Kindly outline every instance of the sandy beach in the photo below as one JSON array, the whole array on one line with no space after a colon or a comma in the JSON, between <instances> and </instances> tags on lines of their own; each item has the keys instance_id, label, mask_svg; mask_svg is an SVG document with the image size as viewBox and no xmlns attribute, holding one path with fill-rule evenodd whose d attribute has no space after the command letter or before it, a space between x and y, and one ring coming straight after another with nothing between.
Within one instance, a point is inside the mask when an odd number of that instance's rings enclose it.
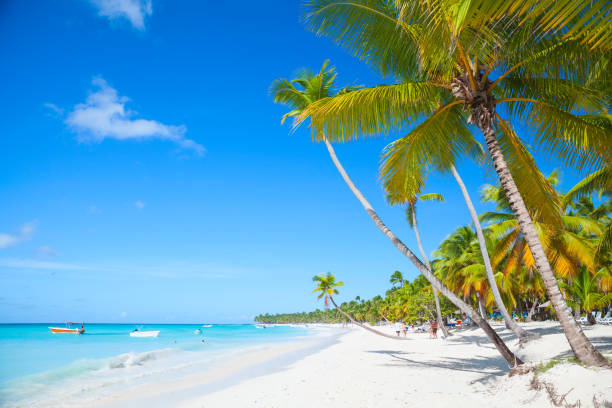
<instances>
[{"instance_id":1,"label":"sandy beach","mask_svg":"<svg viewBox=\"0 0 612 408\"><path fill-rule=\"evenodd\" d=\"M408 333L409 341L397 341L374 335L358 328L330 328L330 335L318 340L286 344L250 352L220 363L206 372L181 379L133 389L124 394L98 401L97 407L123 406L204 408L227 407L408 407L445 407L460 403L475 407L513 407L522 406L545 407L554 406L550 399L566 406L580 402L580 407L609 406L612 402L612 374L611 370L589 369L564 361L543 372L509 376L509 368L479 329L457 329L449 339L429 339L428 333ZM557 323L553 322L525 323L525 328L539 333L541 338L520 349L509 331L500 326L495 327L515 352L530 365L571 356L570 350ZM597 325L584 328L587 335L609 358L612 354L612 326Z\"/></svg>"}]
</instances>

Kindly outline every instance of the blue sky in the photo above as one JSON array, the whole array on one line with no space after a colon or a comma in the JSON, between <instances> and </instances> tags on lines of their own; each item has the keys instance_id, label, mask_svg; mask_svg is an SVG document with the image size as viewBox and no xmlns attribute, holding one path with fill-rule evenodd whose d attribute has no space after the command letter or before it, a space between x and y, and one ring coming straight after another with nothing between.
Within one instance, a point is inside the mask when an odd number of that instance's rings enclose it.
<instances>
[{"instance_id":1,"label":"blue sky","mask_svg":"<svg viewBox=\"0 0 612 408\"><path fill-rule=\"evenodd\" d=\"M236 1L225 4L196 1L80 0L14 1L0 3L0 106L3 116L0 127L0 322L46 322L71 320L101 322L249 322L257 313L311 310L321 306L312 294L312 275L329 271L345 282L339 301L385 293L391 273L398 268L412 279L417 272L377 230L337 174L323 145L313 143L306 128L289 135L289 126L279 126L284 107L275 105L266 91L273 78L290 76L299 67L317 69L328 57L339 71L339 82L374 85L385 81L342 49L306 30L300 20L299 1L278 0L259 3ZM417 247L400 209L386 206L377 174L380 150L394 138L390 137L337 145L337 152L346 169L390 227L415 251ZM432 252L445 236L470 220L457 187L449 176L431 177L427 191L444 193L446 203L428 203L418 210L425 250ZM494 181L475 165L465 162L459 169L475 199L482 184ZM545 173L557 166L542 156L537 157ZM577 179L566 173L564 187Z\"/></svg>"}]
</instances>

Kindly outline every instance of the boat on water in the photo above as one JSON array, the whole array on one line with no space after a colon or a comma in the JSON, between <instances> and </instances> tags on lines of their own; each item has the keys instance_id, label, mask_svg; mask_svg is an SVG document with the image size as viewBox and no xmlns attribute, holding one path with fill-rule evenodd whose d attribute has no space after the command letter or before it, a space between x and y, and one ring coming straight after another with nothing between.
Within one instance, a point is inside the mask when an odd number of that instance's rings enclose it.
<instances>
[{"instance_id":1,"label":"boat on water","mask_svg":"<svg viewBox=\"0 0 612 408\"><path fill-rule=\"evenodd\" d=\"M258 329L265 329L266 327L265 323L264 325L256 325L254 326Z\"/></svg>"},{"instance_id":2,"label":"boat on water","mask_svg":"<svg viewBox=\"0 0 612 408\"><path fill-rule=\"evenodd\" d=\"M202 330L200 329L196 329L195 331L194 329L194 334L201 334L202 332Z\"/></svg>"},{"instance_id":3,"label":"boat on water","mask_svg":"<svg viewBox=\"0 0 612 408\"><path fill-rule=\"evenodd\" d=\"M157 337L160 331L143 331L135 330L131 332L130 331L130 336L133 337Z\"/></svg>"},{"instance_id":4,"label":"boat on water","mask_svg":"<svg viewBox=\"0 0 612 408\"><path fill-rule=\"evenodd\" d=\"M212 324L204 324L206 325L202 325L202 327L207 328L209 328L213 326Z\"/></svg>"},{"instance_id":5,"label":"boat on water","mask_svg":"<svg viewBox=\"0 0 612 408\"><path fill-rule=\"evenodd\" d=\"M79 334L83 334L85 331L84 327L84 323L72 322L67 322L65 327L49 327L49 328L52 333L62 333ZM79 329L78 327L74 328L73 329L72 325L77 325L77 327L80 323L81 327Z\"/></svg>"}]
</instances>

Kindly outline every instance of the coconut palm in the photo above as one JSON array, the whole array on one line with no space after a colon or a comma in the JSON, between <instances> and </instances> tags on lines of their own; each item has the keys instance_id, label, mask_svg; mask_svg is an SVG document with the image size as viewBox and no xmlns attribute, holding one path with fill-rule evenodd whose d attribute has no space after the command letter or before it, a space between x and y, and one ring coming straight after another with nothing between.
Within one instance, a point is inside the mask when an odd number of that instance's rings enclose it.
<instances>
[{"instance_id":1,"label":"coconut palm","mask_svg":"<svg viewBox=\"0 0 612 408\"><path fill-rule=\"evenodd\" d=\"M343 282L335 282L335 276L330 273L325 274L327 275L318 275L313 277L313 281L317 283L317 287L313 290L313 294L314 293L320 292L318 299L324 298L324 301L327 307L328 302L332 296L339 293L336 287L343 287Z\"/></svg>"},{"instance_id":2,"label":"coconut palm","mask_svg":"<svg viewBox=\"0 0 612 408\"><path fill-rule=\"evenodd\" d=\"M534 224L545 251L552 263L553 270L558 274L564 277L572 277L578 275L581 265L588 266L592 271L595 267L595 254L596 246L593 236L600 236L602 232L602 225L596 219L567 212L566 208L561 208L560 215L563 228L559 229L556 225L549 225L543 217L534 217ZM494 212L487 212L481 215L481 220L489 224L487 228L499 241L493 251L492 263L495 268L504 261L504 272L506 276L519 267L534 268L536 264L533 254L530 249L516 219L512 214L510 205L503 189L499 186L485 185L482 189L482 201L495 203L498 211ZM549 181L555 186L558 182L558 172L554 171L549 177Z\"/></svg>"},{"instance_id":3,"label":"coconut palm","mask_svg":"<svg viewBox=\"0 0 612 408\"><path fill-rule=\"evenodd\" d=\"M471 318L486 334L509 364L513 366L523 362L514 355L498 335L485 320L480 317L477 312L442 284L404 243L385 225L371 205L351 180L338 159L333 148L326 135L321 131L317 131L314 136L318 140L323 141L334 164L346 184L362 205L379 230L413 263L432 285ZM289 105L292 110L284 116L282 122L289 117L297 119L294 126L303 121L303 116L310 106L325 98L358 92L355 88L343 89L334 96L334 87L336 74L333 68L327 69L327 60L317 76L305 69L295 80L280 79L273 82L271 90L276 102ZM296 83L301 89L296 88Z\"/></svg>"},{"instance_id":4,"label":"coconut palm","mask_svg":"<svg viewBox=\"0 0 612 408\"><path fill-rule=\"evenodd\" d=\"M313 293L320 292L318 299L324 298L332 302L333 306L346 318L353 323L369 331L381 336L391 338L397 340L406 340L406 338L391 335L381 332L361 323L353 318L352 316L342 310L334 301L333 296L339 294L337 288L343 286L343 282L336 282L335 276L328 272L326 275L318 275L313 277L313 281L317 283L317 287L313 291Z\"/></svg>"},{"instance_id":5,"label":"coconut palm","mask_svg":"<svg viewBox=\"0 0 612 408\"><path fill-rule=\"evenodd\" d=\"M447 169L475 143L471 124L480 130L500 181L545 284L547 293L574 354L583 364L606 365L610 364L594 347L571 316L532 220L533 215L552 218L551 223L560 223L554 192L538 171L533 159L513 129L510 120L521 123L530 128L535 142L568 163L583 168L599 163L610 163L612 155L612 128L601 88L588 86L591 72L597 69L611 43L612 35L605 3L541 0L530 0L519 5L507 0L447 0L419 1L397 0L305 0L307 25L319 34L329 36L385 76L393 76L397 83L364 89L334 98L325 98L310 106L301 117L310 118L317 136L321 134L331 141L345 141L366 134L386 134L393 130L413 127L409 133L391 144L386 151L381 171L387 183L395 177L414 191L419 191L426 174L432 168Z\"/></svg>"},{"instance_id":6,"label":"coconut palm","mask_svg":"<svg viewBox=\"0 0 612 408\"><path fill-rule=\"evenodd\" d=\"M413 230L416 238L418 247L424 262L429 271L432 271L431 265L422 245L416 219L416 205L417 201L436 201L440 202L444 201L443 195L436 193L423 194L412 196L406 196L398 192L395 191L387 193L387 201L391 204L395 204L399 203L407 205L405 212L407 221ZM436 314L438 325L441 329L445 337L449 336L448 330L442 319L438 291L433 287L433 293L436 309Z\"/></svg>"},{"instance_id":7,"label":"coconut palm","mask_svg":"<svg viewBox=\"0 0 612 408\"><path fill-rule=\"evenodd\" d=\"M592 275L586 267L582 267L580 273L572 280L572 284L563 285L567 295L575 302L577 307L585 311L591 324L595 324L596 322L591 313L593 309L597 309L605 306L612 302L612 293L606 293L602 292L598 284L600 279L606 276L607 271L601 270Z\"/></svg>"},{"instance_id":8,"label":"coconut palm","mask_svg":"<svg viewBox=\"0 0 612 408\"><path fill-rule=\"evenodd\" d=\"M487 300L487 295L490 291L481 255L478 246L476 235L470 226L464 226L457 229L446 238L434 253L436 257L436 275L450 288L456 293L462 294L463 298L474 300L482 317L486 318L486 303L491 303L492 297Z\"/></svg>"},{"instance_id":9,"label":"coconut palm","mask_svg":"<svg viewBox=\"0 0 612 408\"><path fill-rule=\"evenodd\" d=\"M484 234L477 213L462 179L453 165L450 169L461 190L473 223L475 228L481 253L486 274L493 297L507 327L511 329L519 338L521 343L524 343L539 336L534 333L528 332L518 325L510 315L507 310L504 303L496 281L486 245Z\"/></svg>"},{"instance_id":10,"label":"coconut palm","mask_svg":"<svg viewBox=\"0 0 612 408\"><path fill-rule=\"evenodd\" d=\"M403 287L405 283L405 281L401 272L402 271L397 270L391 275L390 280L390 282L393 286L398 285L399 287Z\"/></svg>"},{"instance_id":11,"label":"coconut palm","mask_svg":"<svg viewBox=\"0 0 612 408\"><path fill-rule=\"evenodd\" d=\"M568 205L577 200L589 199L592 193L597 192L602 196L607 196L608 200L601 204L597 210L593 209L593 215L599 220L605 216L608 218L605 222L604 230L600 238L596 252L596 258L600 260L606 257L612 250L612 221L608 215L612 209L612 200L609 198L612 197L612 164L598 170L589 175L579 182L569 191L563 197L563 205Z\"/></svg>"}]
</instances>

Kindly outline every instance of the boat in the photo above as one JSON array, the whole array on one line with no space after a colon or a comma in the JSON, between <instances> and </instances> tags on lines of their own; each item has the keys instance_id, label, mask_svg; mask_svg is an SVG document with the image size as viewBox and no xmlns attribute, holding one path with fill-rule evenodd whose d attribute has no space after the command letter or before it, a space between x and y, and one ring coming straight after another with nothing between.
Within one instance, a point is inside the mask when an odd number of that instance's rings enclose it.
<instances>
[{"instance_id":1,"label":"boat","mask_svg":"<svg viewBox=\"0 0 612 408\"><path fill-rule=\"evenodd\" d=\"M157 337L160 331L136 331L138 330L130 332L130 336L133 337Z\"/></svg>"},{"instance_id":2,"label":"boat","mask_svg":"<svg viewBox=\"0 0 612 408\"><path fill-rule=\"evenodd\" d=\"M65 327L64 328L58 327L49 327L50 331L53 333L64 333L79 334L83 334L85 331L84 327L84 323L71 322L67 322ZM81 327L79 328L73 328L72 325L74 324L78 326L80 323Z\"/></svg>"},{"instance_id":3,"label":"boat","mask_svg":"<svg viewBox=\"0 0 612 408\"><path fill-rule=\"evenodd\" d=\"M200 329L196 329L195 331L194 329L194 334L201 334L202 332L202 330Z\"/></svg>"},{"instance_id":4,"label":"boat","mask_svg":"<svg viewBox=\"0 0 612 408\"><path fill-rule=\"evenodd\" d=\"M256 325L254 326L258 329L265 329L266 327L266 325Z\"/></svg>"},{"instance_id":5,"label":"boat","mask_svg":"<svg viewBox=\"0 0 612 408\"><path fill-rule=\"evenodd\" d=\"M209 328L213 326L212 324L204 324L206 325L202 325L202 327L207 328Z\"/></svg>"}]
</instances>

